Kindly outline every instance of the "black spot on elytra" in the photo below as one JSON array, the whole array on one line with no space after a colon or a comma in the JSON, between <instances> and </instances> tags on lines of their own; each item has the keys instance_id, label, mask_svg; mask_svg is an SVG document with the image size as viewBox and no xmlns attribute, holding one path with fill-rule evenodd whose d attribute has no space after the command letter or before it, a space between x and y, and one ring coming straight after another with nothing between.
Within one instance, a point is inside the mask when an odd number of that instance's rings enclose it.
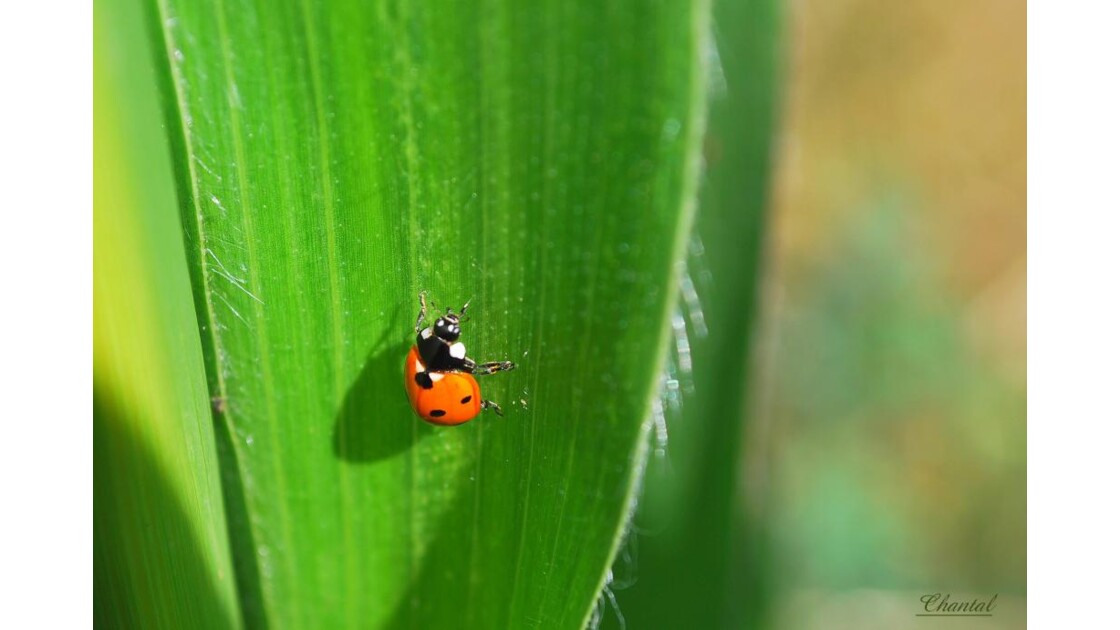
<instances>
[{"instance_id":1,"label":"black spot on elytra","mask_svg":"<svg viewBox=\"0 0 1120 630\"><path fill-rule=\"evenodd\" d=\"M441 409L436 409L431 411L429 415L434 418L443 417L441 416L447 415L445 411Z\"/></svg>"},{"instance_id":2,"label":"black spot on elytra","mask_svg":"<svg viewBox=\"0 0 1120 630\"><path fill-rule=\"evenodd\" d=\"M472 399L473 396L469 395L460 400L461 404L465 404L469 403Z\"/></svg>"},{"instance_id":3,"label":"black spot on elytra","mask_svg":"<svg viewBox=\"0 0 1120 630\"><path fill-rule=\"evenodd\" d=\"M427 372L417 372L414 378L417 384L421 387L425 389L432 389L434 385L432 380L430 376Z\"/></svg>"}]
</instances>

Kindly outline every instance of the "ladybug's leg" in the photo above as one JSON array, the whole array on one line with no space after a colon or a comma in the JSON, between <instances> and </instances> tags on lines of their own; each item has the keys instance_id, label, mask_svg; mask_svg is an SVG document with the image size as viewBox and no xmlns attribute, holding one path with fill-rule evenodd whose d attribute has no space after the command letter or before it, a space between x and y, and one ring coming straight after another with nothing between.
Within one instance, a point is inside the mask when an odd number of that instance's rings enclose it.
<instances>
[{"instance_id":1,"label":"ladybug's leg","mask_svg":"<svg viewBox=\"0 0 1120 630\"><path fill-rule=\"evenodd\" d=\"M478 364L467 356L462 359L461 369L466 372L483 376L514 369L516 366L512 361L495 361Z\"/></svg>"},{"instance_id":2,"label":"ladybug's leg","mask_svg":"<svg viewBox=\"0 0 1120 630\"><path fill-rule=\"evenodd\" d=\"M424 322L427 316L426 290L419 293L420 309L415 327L415 331L418 335L423 327Z\"/></svg>"},{"instance_id":3,"label":"ladybug's leg","mask_svg":"<svg viewBox=\"0 0 1120 630\"><path fill-rule=\"evenodd\" d=\"M504 416L500 406L496 403L492 401L488 400L481 400L481 408L484 410L492 410L500 417Z\"/></svg>"},{"instance_id":4,"label":"ladybug's leg","mask_svg":"<svg viewBox=\"0 0 1120 630\"><path fill-rule=\"evenodd\" d=\"M510 361L493 361L480 364L477 365L474 372L479 375L490 375L498 372L512 370L517 366L512 362Z\"/></svg>"}]
</instances>

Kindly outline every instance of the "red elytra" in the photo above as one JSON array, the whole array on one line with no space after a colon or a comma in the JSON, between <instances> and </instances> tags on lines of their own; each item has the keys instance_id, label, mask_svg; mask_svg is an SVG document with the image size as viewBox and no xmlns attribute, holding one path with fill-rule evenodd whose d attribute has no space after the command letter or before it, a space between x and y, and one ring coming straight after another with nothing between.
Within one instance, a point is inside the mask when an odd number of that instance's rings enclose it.
<instances>
[{"instance_id":1,"label":"red elytra","mask_svg":"<svg viewBox=\"0 0 1120 630\"><path fill-rule=\"evenodd\" d=\"M462 424L478 416L481 410L481 393L477 381L471 374L456 371L440 372L427 372L432 384L432 388L424 388L416 381L417 374L427 371L417 349L414 345L410 350L405 365L405 386L410 403L415 412L424 420L437 425L450 426Z\"/></svg>"}]
</instances>

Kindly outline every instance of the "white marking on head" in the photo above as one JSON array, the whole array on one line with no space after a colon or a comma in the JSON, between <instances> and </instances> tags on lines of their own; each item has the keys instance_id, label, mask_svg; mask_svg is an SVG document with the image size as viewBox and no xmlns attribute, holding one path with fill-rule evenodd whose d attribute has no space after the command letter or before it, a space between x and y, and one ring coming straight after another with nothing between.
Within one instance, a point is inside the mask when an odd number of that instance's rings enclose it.
<instances>
[{"instance_id":1,"label":"white marking on head","mask_svg":"<svg viewBox=\"0 0 1120 630\"><path fill-rule=\"evenodd\" d=\"M450 346L449 351L451 357L458 359L463 359L465 356L465 346L462 342L458 342Z\"/></svg>"}]
</instances>

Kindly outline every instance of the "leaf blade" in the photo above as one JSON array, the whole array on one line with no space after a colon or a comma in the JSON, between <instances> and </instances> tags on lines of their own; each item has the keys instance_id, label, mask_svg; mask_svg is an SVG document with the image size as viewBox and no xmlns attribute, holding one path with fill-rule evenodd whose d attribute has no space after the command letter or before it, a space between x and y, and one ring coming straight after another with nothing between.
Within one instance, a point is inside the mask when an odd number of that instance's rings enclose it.
<instances>
[{"instance_id":1,"label":"leaf blade","mask_svg":"<svg viewBox=\"0 0 1120 630\"><path fill-rule=\"evenodd\" d=\"M236 473L244 480L250 539L235 541L235 553L258 564L266 623L279 627L464 624L469 627L578 626L593 603L627 507L636 454L660 357L674 264L683 238L697 134L703 4L576 6L556 1L533 13L506 2L446 5L443 12L390 3L275 6L243 1L192 3L167 0L160 5L186 146L193 197L184 207L184 222L200 225L192 262L212 324L211 383L220 383ZM483 419L454 430L433 430L414 419L401 392L400 375L416 292L429 288L442 306L476 297L469 343L479 359L518 358L522 368L484 384L511 412L505 420ZM528 410L508 404L528 397Z\"/></svg>"},{"instance_id":2,"label":"leaf blade","mask_svg":"<svg viewBox=\"0 0 1120 630\"><path fill-rule=\"evenodd\" d=\"M782 10L776 0L715 1L713 19L719 63L712 75L710 121L705 142L706 167L690 260L683 272L689 280L681 296L678 345L684 343L672 377L680 380L666 413L666 442L660 457L652 461L636 522L640 532L633 534L637 555L617 562L615 570L633 584L617 592L617 599L625 619L636 627L765 627L770 549L760 516L766 497L745 478L758 474L760 463L744 461L763 433L752 425L753 395L750 388L761 274L764 262L771 171L769 166L780 83L779 54ZM603 628L619 627L613 616L605 615Z\"/></svg>"},{"instance_id":3,"label":"leaf blade","mask_svg":"<svg viewBox=\"0 0 1120 630\"><path fill-rule=\"evenodd\" d=\"M174 211L176 203L155 90L151 89L152 59L144 38L144 18L138 6L129 2L95 3L94 94L94 371L93 394L94 458L94 623L100 627L194 627L235 628L241 625L227 536L204 370L178 223Z\"/></svg>"}]
</instances>

